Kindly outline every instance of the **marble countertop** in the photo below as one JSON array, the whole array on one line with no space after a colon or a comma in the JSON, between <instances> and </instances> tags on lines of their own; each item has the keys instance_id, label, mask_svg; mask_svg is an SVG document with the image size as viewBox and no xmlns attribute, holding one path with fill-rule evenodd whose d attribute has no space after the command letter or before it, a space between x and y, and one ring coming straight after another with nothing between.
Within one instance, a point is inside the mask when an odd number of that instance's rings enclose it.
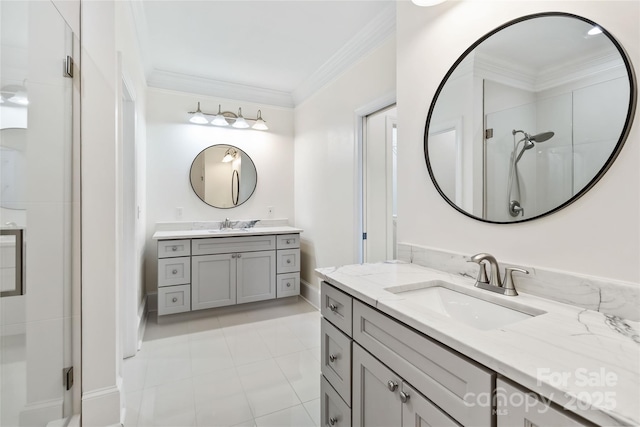
<instances>
[{"instance_id":1,"label":"marble countertop","mask_svg":"<svg viewBox=\"0 0 640 427\"><path fill-rule=\"evenodd\" d=\"M408 263L394 261L384 263L353 265L316 269L317 274L324 280L341 290L431 337L485 366L598 425L640 425L640 323L522 293L514 298L473 288L474 279L442 272ZM409 289L433 280L440 280L451 283L458 291L472 295L479 292L493 302L523 305L543 314L490 330L480 330L410 303L409 299L400 293L390 293L386 288L404 285Z\"/></svg>"},{"instance_id":2,"label":"marble countertop","mask_svg":"<svg viewBox=\"0 0 640 427\"><path fill-rule=\"evenodd\" d=\"M152 237L154 240L173 239L200 238L225 237L246 236L273 234L291 234L300 233L304 230L298 228L287 226L267 226L263 227L258 226L246 229L223 229L225 230L211 229L181 230L161 231L156 231Z\"/></svg>"}]
</instances>

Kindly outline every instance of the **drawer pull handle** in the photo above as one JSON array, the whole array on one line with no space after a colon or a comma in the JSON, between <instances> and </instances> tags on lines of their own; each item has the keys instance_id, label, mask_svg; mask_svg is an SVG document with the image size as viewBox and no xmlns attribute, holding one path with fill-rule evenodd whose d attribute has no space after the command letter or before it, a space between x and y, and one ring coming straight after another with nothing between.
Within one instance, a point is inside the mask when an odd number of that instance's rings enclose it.
<instances>
[{"instance_id":1,"label":"drawer pull handle","mask_svg":"<svg viewBox=\"0 0 640 427\"><path fill-rule=\"evenodd\" d=\"M330 303L329 306L330 310L335 313L337 313L338 308L337 305Z\"/></svg>"},{"instance_id":2,"label":"drawer pull handle","mask_svg":"<svg viewBox=\"0 0 640 427\"><path fill-rule=\"evenodd\" d=\"M330 425L335 425L338 421L336 417L331 417L329 420Z\"/></svg>"},{"instance_id":3,"label":"drawer pull handle","mask_svg":"<svg viewBox=\"0 0 640 427\"><path fill-rule=\"evenodd\" d=\"M176 303L178 301L177 297L173 297L172 300L173 303Z\"/></svg>"},{"instance_id":4,"label":"drawer pull handle","mask_svg":"<svg viewBox=\"0 0 640 427\"><path fill-rule=\"evenodd\" d=\"M178 247L177 249L177 246L172 246L172 251L175 251L173 252L177 251Z\"/></svg>"},{"instance_id":5,"label":"drawer pull handle","mask_svg":"<svg viewBox=\"0 0 640 427\"><path fill-rule=\"evenodd\" d=\"M237 258L241 258L241 254L237 254Z\"/></svg>"},{"instance_id":6,"label":"drawer pull handle","mask_svg":"<svg viewBox=\"0 0 640 427\"><path fill-rule=\"evenodd\" d=\"M288 263L286 264L289 264L291 263L291 260L289 259L288 258L286 262Z\"/></svg>"},{"instance_id":7,"label":"drawer pull handle","mask_svg":"<svg viewBox=\"0 0 640 427\"><path fill-rule=\"evenodd\" d=\"M173 270L172 271L173 276L174 275L178 273L178 271L179 270L175 269Z\"/></svg>"},{"instance_id":8,"label":"drawer pull handle","mask_svg":"<svg viewBox=\"0 0 640 427\"><path fill-rule=\"evenodd\" d=\"M330 354L329 357L330 362L335 362L338 358L339 357L333 354Z\"/></svg>"},{"instance_id":9,"label":"drawer pull handle","mask_svg":"<svg viewBox=\"0 0 640 427\"><path fill-rule=\"evenodd\" d=\"M286 242L286 244L290 244L291 243L290 239L287 239Z\"/></svg>"},{"instance_id":10,"label":"drawer pull handle","mask_svg":"<svg viewBox=\"0 0 640 427\"><path fill-rule=\"evenodd\" d=\"M402 391L398 394L400 395L400 399L402 403L407 403L408 400L409 402L410 396L407 392Z\"/></svg>"},{"instance_id":11,"label":"drawer pull handle","mask_svg":"<svg viewBox=\"0 0 640 427\"><path fill-rule=\"evenodd\" d=\"M390 380L389 380L387 384L389 391L394 392L395 392L398 386L398 383L394 381Z\"/></svg>"},{"instance_id":12,"label":"drawer pull handle","mask_svg":"<svg viewBox=\"0 0 640 427\"><path fill-rule=\"evenodd\" d=\"M291 287L291 283L289 282L287 282L286 285L287 287Z\"/></svg>"}]
</instances>

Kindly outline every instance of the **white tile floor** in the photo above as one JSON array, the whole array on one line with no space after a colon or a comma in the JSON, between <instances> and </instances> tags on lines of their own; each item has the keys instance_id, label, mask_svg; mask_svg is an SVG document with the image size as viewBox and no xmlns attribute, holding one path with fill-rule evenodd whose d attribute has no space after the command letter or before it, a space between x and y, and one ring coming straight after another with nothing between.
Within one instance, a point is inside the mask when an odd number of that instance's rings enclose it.
<instances>
[{"instance_id":1,"label":"white tile floor","mask_svg":"<svg viewBox=\"0 0 640 427\"><path fill-rule=\"evenodd\" d=\"M207 317L193 318L194 313L158 324L155 312L148 320L142 348L137 355L124 361L123 375L127 409L125 427L167 426L176 427L198 426L313 427L320 426L320 313L303 299L289 298L283 301L271 301L246 305L204 313Z\"/></svg>"}]
</instances>

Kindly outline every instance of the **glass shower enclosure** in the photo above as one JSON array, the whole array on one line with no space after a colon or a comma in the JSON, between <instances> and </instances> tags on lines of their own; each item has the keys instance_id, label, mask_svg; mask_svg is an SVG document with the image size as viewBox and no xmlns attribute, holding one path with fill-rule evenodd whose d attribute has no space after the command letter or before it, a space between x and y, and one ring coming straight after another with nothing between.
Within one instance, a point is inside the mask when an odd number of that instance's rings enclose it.
<instances>
[{"instance_id":1,"label":"glass shower enclosure","mask_svg":"<svg viewBox=\"0 0 640 427\"><path fill-rule=\"evenodd\" d=\"M74 214L79 208L73 194L74 160L73 137L73 80L67 73L67 57L72 55L74 34L51 1L3 1L0 5L0 210L0 426L31 426L68 425L69 416L80 410L74 403L73 373L72 366L79 343L72 340L79 330L79 303L79 294L73 253L77 232L73 232Z\"/></svg>"}]
</instances>

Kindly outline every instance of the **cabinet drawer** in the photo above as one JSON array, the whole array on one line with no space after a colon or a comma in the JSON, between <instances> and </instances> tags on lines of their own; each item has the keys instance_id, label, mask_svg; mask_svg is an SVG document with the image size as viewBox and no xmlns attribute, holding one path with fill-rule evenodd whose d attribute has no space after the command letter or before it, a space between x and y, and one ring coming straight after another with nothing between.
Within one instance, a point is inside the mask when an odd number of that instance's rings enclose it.
<instances>
[{"instance_id":1,"label":"cabinet drawer","mask_svg":"<svg viewBox=\"0 0 640 427\"><path fill-rule=\"evenodd\" d=\"M275 236L272 235L268 236L227 237L211 238L192 239L192 255L204 255L243 252L263 251L276 249Z\"/></svg>"},{"instance_id":2,"label":"cabinet drawer","mask_svg":"<svg viewBox=\"0 0 640 427\"><path fill-rule=\"evenodd\" d=\"M297 273L278 274L276 279L277 283L276 286L277 298L299 295L300 291L300 272L295 272Z\"/></svg>"},{"instance_id":3,"label":"cabinet drawer","mask_svg":"<svg viewBox=\"0 0 640 427\"><path fill-rule=\"evenodd\" d=\"M527 390L500 378L496 381L497 423L498 427L513 426L544 427L581 427L592 426L592 424L580 419L578 416L568 411L552 406L547 402L544 403L535 397L535 394Z\"/></svg>"},{"instance_id":4,"label":"cabinet drawer","mask_svg":"<svg viewBox=\"0 0 640 427\"><path fill-rule=\"evenodd\" d=\"M321 312L323 316L349 336L352 336L352 297L338 290L325 282L321 283Z\"/></svg>"},{"instance_id":5,"label":"cabinet drawer","mask_svg":"<svg viewBox=\"0 0 640 427\"><path fill-rule=\"evenodd\" d=\"M164 258L158 260L158 287L178 285L181 284L186 284L190 283L190 257L182 257L180 258Z\"/></svg>"},{"instance_id":6,"label":"cabinet drawer","mask_svg":"<svg viewBox=\"0 0 640 427\"><path fill-rule=\"evenodd\" d=\"M158 291L158 315L164 315L190 311L190 303L191 299L190 292L190 285L180 285L178 286L172 286L160 288Z\"/></svg>"},{"instance_id":7,"label":"cabinet drawer","mask_svg":"<svg viewBox=\"0 0 640 427\"><path fill-rule=\"evenodd\" d=\"M323 374L348 405L351 405L351 339L345 335L323 318L321 322L321 335L322 339L321 348L321 370Z\"/></svg>"},{"instance_id":8,"label":"cabinet drawer","mask_svg":"<svg viewBox=\"0 0 640 427\"><path fill-rule=\"evenodd\" d=\"M482 393L491 394L496 374L461 355L444 347L435 341L417 332L356 300L353 305L353 336L355 340L402 377L410 380L413 386L443 410L464 425L492 425L492 406L477 405L475 397Z\"/></svg>"},{"instance_id":9,"label":"cabinet drawer","mask_svg":"<svg viewBox=\"0 0 640 427\"><path fill-rule=\"evenodd\" d=\"M277 274L296 272L300 271L300 249L287 249L285 250L277 250Z\"/></svg>"},{"instance_id":10,"label":"cabinet drawer","mask_svg":"<svg viewBox=\"0 0 640 427\"><path fill-rule=\"evenodd\" d=\"M276 236L277 245L277 249L285 249L300 248L300 234L288 234L286 235L280 235Z\"/></svg>"},{"instance_id":11,"label":"cabinet drawer","mask_svg":"<svg viewBox=\"0 0 640 427\"><path fill-rule=\"evenodd\" d=\"M189 256L191 253L190 239L185 239L183 240L162 240L158 241L158 258L178 257Z\"/></svg>"},{"instance_id":12,"label":"cabinet drawer","mask_svg":"<svg viewBox=\"0 0 640 427\"><path fill-rule=\"evenodd\" d=\"M342 399L328 381L323 376L321 379L321 426L340 427L351 427L351 410L347 404Z\"/></svg>"}]
</instances>

